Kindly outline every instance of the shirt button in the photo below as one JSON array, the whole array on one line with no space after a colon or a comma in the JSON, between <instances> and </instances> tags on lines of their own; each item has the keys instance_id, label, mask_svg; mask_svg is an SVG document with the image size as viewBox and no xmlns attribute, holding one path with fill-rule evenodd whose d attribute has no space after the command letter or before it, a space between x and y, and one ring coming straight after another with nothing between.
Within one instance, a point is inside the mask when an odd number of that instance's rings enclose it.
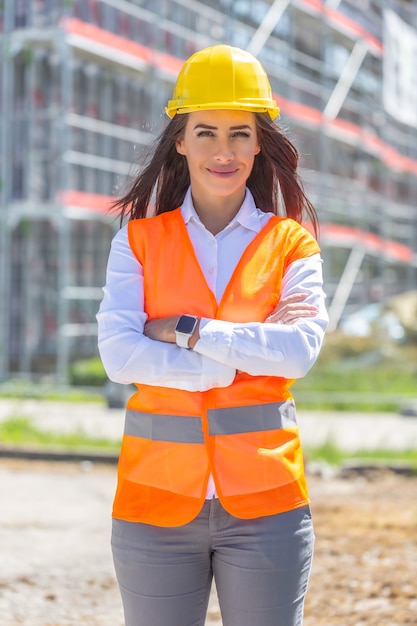
<instances>
[{"instance_id":1,"label":"shirt button","mask_svg":"<svg viewBox=\"0 0 417 626\"><path fill-rule=\"evenodd\" d=\"M210 273L208 274L212 274L214 273L214 269L212 266L211 268L209 268L208 272Z\"/></svg>"}]
</instances>

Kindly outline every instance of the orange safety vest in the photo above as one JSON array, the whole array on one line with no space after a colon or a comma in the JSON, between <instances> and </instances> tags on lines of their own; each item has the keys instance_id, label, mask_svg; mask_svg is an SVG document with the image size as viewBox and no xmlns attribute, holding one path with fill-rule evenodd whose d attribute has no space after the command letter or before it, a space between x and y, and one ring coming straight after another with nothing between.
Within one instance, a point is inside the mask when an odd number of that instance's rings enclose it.
<instances>
[{"instance_id":1,"label":"orange safety vest","mask_svg":"<svg viewBox=\"0 0 417 626\"><path fill-rule=\"evenodd\" d=\"M289 388L294 381L285 378L237 373L231 386L200 392L191 392L170 388L137 384L138 391L128 400L125 428L118 467L118 482L113 511L114 517L130 521L138 521L161 526L181 526L195 518L203 506L209 477L212 472L219 499L226 510L238 518L254 518L286 511L309 503L294 405ZM201 317L231 321L238 323L264 321L279 302L282 278L287 266L294 261L319 252L318 243L297 221L273 216L244 251L219 304L207 284L198 262L180 211L176 210L150 218L130 221L128 227L129 245L144 269L144 295L145 311L151 319L187 313Z\"/></svg>"}]
</instances>

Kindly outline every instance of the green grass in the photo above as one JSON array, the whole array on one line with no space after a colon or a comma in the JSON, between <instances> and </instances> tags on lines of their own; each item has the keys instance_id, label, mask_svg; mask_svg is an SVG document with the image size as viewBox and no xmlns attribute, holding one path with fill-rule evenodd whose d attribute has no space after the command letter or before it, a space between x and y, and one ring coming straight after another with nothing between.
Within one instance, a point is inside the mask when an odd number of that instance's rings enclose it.
<instances>
[{"instance_id":1,"label":"green grass","mask_svg":"<svg viewBox=\"0 0 417 626\"><path fill-rule=\"evenodd\" d=\"M35 399L45 401L53 401L77 403L84 403L88 402L97 403L105 403L105 398L99 389L85 389L73 386L62 387L55 385L40 383L24 380L16 380L12 379L0 384L0 398L4 398Z\"/></svg>"},{"instance_id":2,"label":"green grass","mask_svg":"<svg viewBox=\"0 0 417 626\"><path fill-rule=\"evenodd\" d=\"M360 410L366 412L397 412L406 401L417 400L417 345L401 346L385 346L381 344L366 343L358 338L333 338L327 340L317 362L304 378L297 380L292 388L299 408L307 409L338 410L343 411Z\"/></svg>"},{"instance_id":3,"label":"green grass","mask_svg":"<svg viewBox=\"0 0 417 626\"><path fill-rule=\"evenodd\" d=\"M80 430L68 433L61 433L50 430L41 430L34 425L30 418L22 416L15 416L7 419L0 423L0 443L15 446L32 445L46 447L59 447L73 449L98 448L102 450L116 451L120 448L120 443L105 438L97 437L93 437Z\"/></svg>"},{"instance_id":4,"label":"green grass","mask_svg":"<svg viewBox=\"0 0 417 626\"><path fill-rule=\"evenodd\" d=\"M69 372L69 380L72 385L93 386L102 386L106 383L107 377L102 363L100 357L94 357L75 361L70 365Z\"/></svg>"},{"instance_id":5,"label":"green grass","mask_svg":"<svg viewBox=\"0 0 417 626\"><path fill-rule=\"evenodd\" d=\"M308 391L335 391L374 392L416 394L417 384L417 373L404 367L394 366L373 366L348 368L346 363L321 364L320 360L303 379L299 379L295 384L298 389Z\"/></svg>"},{"instance_id":6,"label":"green grass","mask_svg":"<svg viewBox=\"0 0 417 626\"><path fill-rule=\"evenodd\" d=\"M322 462L334 466L340 466L347 462L355 462L367 464L384 465L394 466L397 465L404 465L411 468L417 473L417 449L411 449L398 451L394 450L381 449L375 450L358 450L354 452L348 452L342 450L330 440L319 446L315 447L305 446L305 453L306 457L309 462L313 461Z\"/></svg>"}]
</instances>

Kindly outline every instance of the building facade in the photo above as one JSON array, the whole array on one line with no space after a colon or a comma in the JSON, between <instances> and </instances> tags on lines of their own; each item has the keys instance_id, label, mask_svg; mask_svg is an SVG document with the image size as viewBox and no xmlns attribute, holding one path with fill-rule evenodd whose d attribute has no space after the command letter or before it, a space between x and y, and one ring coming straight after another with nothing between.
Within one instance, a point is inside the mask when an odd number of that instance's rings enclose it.
<instances>
[{"instance_id":1,"label":"building facade","mask_svg":"<svg viewBox=\"0 0 417 626\"><path fill-rule=\"evenodd\" d=\"M204 46L225 42L249 50L261 60L271 79L272 87L281 109L280 124L286 128L299 151L306 188L317 207L321 224L320 234L332 328L336 329L345 311L417 287L417 3L400 0L211 0L4 0L0 9L2 58L1 62L0 135L1 186L0 227L0 380L17 373L29 375L51 373L65 383L70 360L97 354L95 314L101 297L110 242L119 224L108 208L165 119L163 109L183 60Z\"/></svg>"}]
</instances>

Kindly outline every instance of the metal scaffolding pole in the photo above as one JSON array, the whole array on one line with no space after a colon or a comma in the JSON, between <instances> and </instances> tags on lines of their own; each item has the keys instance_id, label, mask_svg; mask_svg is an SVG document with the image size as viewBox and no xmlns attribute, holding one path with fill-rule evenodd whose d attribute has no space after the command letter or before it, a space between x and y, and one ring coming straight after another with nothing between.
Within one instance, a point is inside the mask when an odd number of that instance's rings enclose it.
<instances>
[{"instance_id":1,"label":"metal scaffolding pole","mask_svg":"<svg viewBox=\"0 0 417 626\"><path fill-rule=\"evenodd\" d=\"M4 18L2 44L2 90L1 113L1 145L0 226L0 380L6 379L9 375L9 350L10 306L10 233L8 221L11 192L11 161L10 157L11 149L11 125L13 70L13 57L10 38L13 27L13 1L7 0L4 4Z\"/></svg>"},{"instance_id":2,"label":"metal scaffolding pole","mask_svg":"<svg viewBox=\"0 0 417 626\"><path fill-rule=\"evenodd\" d=\"M69 284L69 276L71 260L70 241L71 229L69 219L62 216L58 224L58 237L59 243L57 284L58 288L58 298L57 353L57 362L56 371L58 382L62 384L68 383L68 373L70 354L69 337L65 332L69 319L69 300L64 296ZM66 120L67 113L71 110L72 94L72 71L71 67L72 57L72 50L65 39L61 39L56 45L60 55L61 63L61 99L60 142L61 156L69 150L68 126ZM60 189L65 190L68 184L67 175L68 166L65 159L61 158Z\"/></svg>"},{"instance_id":3,"label":"metal scaffolding pole","mask_svg":"<svg viewBox=\"0 0 417 626\"><path fill-rule=\"evenodd\" d=\"M290 0L274 0L270 8L252 38L246 50L255 56L259 54L285 11L290 3Z\"/></svg>"},{"instance_id":4,"label":"metal scaffolding pole","mask_svg":"<svg viewBox=\"0 0 417 626\"><path fill-rule=\"evenodd\" d=\"M360 270L366 252L361 248L355 246L351 251L335 292L333 299L329 308L329 322L328 331L333 332L337 327L343 312L345 306Z\"/></svg>"},{"instance_id":5,"label":"metal scaffolding pole","mask_svg":"<svg viewBox=\"0 0 417 626\"><path fill-rule=\"evenodd\" d=\"M338 115L345 99L356 77L368 50L368 44L363 40L358 40L355 45L336 84L323 112L324 117L328 119L335 119Z\"/></svg>"}]
</instances>

